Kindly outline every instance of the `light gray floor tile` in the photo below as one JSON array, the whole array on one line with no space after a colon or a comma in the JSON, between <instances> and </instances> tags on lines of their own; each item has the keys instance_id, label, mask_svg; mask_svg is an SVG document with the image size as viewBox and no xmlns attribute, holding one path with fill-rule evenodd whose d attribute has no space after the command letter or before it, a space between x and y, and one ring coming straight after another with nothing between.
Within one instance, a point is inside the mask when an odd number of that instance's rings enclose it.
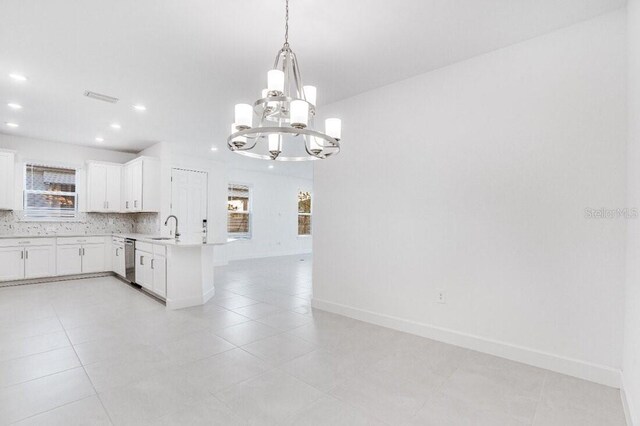
<instances>
[{"instance_id":1,"label":"light gray floor tile","mask_svg":"<svg viewBox=\"0 0 640 426\"><path fill-rule=\"evenodd\" d=\"M235 348L236 346L208 331L197 332L175 340L155 346L157 349L169 359L175 362L180 363L199 360Z\"/></svg>"},{"instance_id":2,"label":"light gray floor tile","mask_svg":"<svg viewBox=\"0 0 640 426\"><path fill-rule=\"evenodd\" d=\"M265 303L258 303L252 305L246 306L241 308L233 309L233 312L237 313L246 317L256 320L273 314L282 310L283 309L277 306Z\"/></svg>"},{"instance_id":3,"label":"light gray floor tile","mask_svg":"<svg viewBox=\"0 0 640 426\"><path fill-rule=\"evenodd\" d=\"M316 346L296 337L283 334L280 334L268 337L249 344L242 347L246 351L274 365L279 365L285 362L293 359L315 350Z\"/></svg>"},{"instance_id":4,"label":"light gray floor tile","mask_svg":"<svg viewBox=\"0 0 640 426\"><path fill-rule=\"evenodd\" d=\"M362 410L330 396L327 396L314 403L314 404L298 413L293 419L288 422L291 426L384 426L384 423L368 415Z\"/></svg>"},{"instance_id":5,"label":"light gray floor tile","mask_svg":"<svg viewBox=\"0 0 640 426\"><path fill-rule=\"evenodd\" d=\"M80 366L80 362L72 347L67 347L59 349L0 362L0 388L6 387L45 376L74 368Z\"/></svg>"},{"instance_id":6,"label":"light gray floor tile","mask_svg":"<svg viewBox=\"0 0 640 426\"><path fill-rule=\"evenodd\" d=\"M23 338L18 338L14 340L4 342L0 347L0 360L6 360L44 352L65 347L69 347L70 343L64 331L57 332Z\"/></svg>"},{"instance_id":7,"label":"light gray floor tile","mask_svg":"<svg viewBox=\"0 0 640 426\"><path fill-rule=\"evenodd\" d=\"M0 390L0 418L4 424L17 421L93 395L95 392L87 376L82 368L77 368L26 382L6 388Z\"/></svg>"},{"instance_id":8,"label":"light gray floor tile","mask_svg":"<svg viewBox=\"0 0 640 426\"><path fill-rule=\"evenodd\" d=\"M16 423L19 426L41 426L45 425L50 426L107 426L112 424L100 401L97 396L91 396L81 400L67 404L41 414L37 415Z\"/></svg>"},{"instance_id":9,"label":"light gray floor tile","mask_svg":"<svg viewBox=\"0 0 640 426\"><path fill-rule=\"evenodd\" d=\"M405 425L418 426L439 426L443 425L458 426L521 426L530 425L530 422L517 419L496 411L485 410L468 402L465 402L443 394L437 393L428 398L427 402L417 413L413 418L408 421Z\"/></svg>"},{"instance_id":10,"label":"light gray floor tile","mask_svg":"<svg viewBox=\"0 0 640 426\"><path fill-rule=\"evenodd\" d=\"M282 331L287 331L301 326L309 323L313 320L306 316L297 313L291 312L281 312L283 313L278 313L264 317L258 320L260 322Z\"/></svg>"},{"instance_id":11,"label":"light gray floor tile","mask_svg":"<svg viewBox=\"0 0 640 426\"><path fill-rule=\"evenodd\" d=\"M212 396L195 405L186 407L181 410L151 421L144 424L150 426L173 426L178 425L201 426L237 426L246 425L246 422L236 415L224 404Z\"/></svg>"},{"instance_id":12,"label":"light gray floor tile","mask_svg":"<svg viewBox=\"0 0 640 426\"><path fill-rule=\"evenodd\" d=\"M231 407L234 413L254 425L272 425L282 424L298 412L323 396L320 391L280 371L273 370L253 379L243 382L217 394L217 397Z\"/></svg>"},{"instance_id":13,"label":"light gray floor tile","mask_svg":"<svg viewBox=\"0 0 640 426\"><path fill-rule=\"evenodd\" d=\"M267 337L280 333L280 331L276 329L254 321L250 321L232 326L215 332L216 335L230 342L235 345L242 346Z\"/></svg>"},{"instance_id":14,"label":"light gray floor tile","mask_svg":"<svg viewBox=\"0 0 640 426\"><path fill-rule=\"evenodd\" d=\"M323 391L327 392L346 379L348 373L356 369L357 365L351 360L333 354L323 349L319 349L294 359L283 364L279 368L302 381L311 385Z\"/></svg>"}]
</instances>

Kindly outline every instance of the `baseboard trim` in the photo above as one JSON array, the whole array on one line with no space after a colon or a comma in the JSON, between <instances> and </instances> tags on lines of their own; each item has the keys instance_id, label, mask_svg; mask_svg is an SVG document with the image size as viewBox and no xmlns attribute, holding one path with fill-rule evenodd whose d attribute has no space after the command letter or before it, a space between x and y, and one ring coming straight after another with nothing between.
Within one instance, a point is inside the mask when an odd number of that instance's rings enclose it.
<instances>
[{"instance_id":1,"label":"baseboard trim","mask_svg":"<svg viewBox=\"0 0 640 426\"><path fill-rule=\"evenodd\" d=\"M583 361L516 345L511 344L432 325L366 310L315 298L311 302L313 307L322 310L404 332L508 359L612 387L620 388L621 384L620 370L606 366Z\"/></svg>"},{"instance_id":2,"label":"baseboard trim","mask_svg":"<svg viewBox=\"0 0 640 426\"><path fill-rule=\"evenodd\" d=\"M67 275L63 275L30 279L19 280L0 282L0 288L5 287L36 284L40 284L54 282L59 282L66 281L83 279L88 278L96 278L110 276L118 276L114 273L109 271L104 272L90 273L85 274Z\"/></svg>"},{"instance_id":3,"label":"baseboard trim","mask_svg":"<svg viewBox=\"0 0 640 426\"><path fill-rule=\"evenodd\" d=\"M243 256L232 256L228 257L228 262L234 261L256 259L260 259L272 257L280 257L302 255L308 255L312 254L312 251L306 251L302 252L296 251L291 252L264 253L254 254Z\"/></svg>"},{"instance_id":4,"label":"baseboard trim","mask_svg":"<svg viewBox=\"0 0 640 426\"><path fill-rule=\"evenodd\" d=\"M626 392L625 385L624 376L621 372L620 381L621 385L620 387L622 404L627 426L636 426L633 420L632 409L629 403L630 400Z\"/></svg>"}]
</instances>

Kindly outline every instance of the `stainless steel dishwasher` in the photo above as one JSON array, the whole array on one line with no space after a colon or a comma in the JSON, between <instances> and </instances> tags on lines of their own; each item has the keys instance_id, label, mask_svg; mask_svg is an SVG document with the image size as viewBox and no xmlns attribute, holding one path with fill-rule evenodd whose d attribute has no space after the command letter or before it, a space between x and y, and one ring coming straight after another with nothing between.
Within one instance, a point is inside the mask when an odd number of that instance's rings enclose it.
<instances>
[{"instance_id":1,"label":"stainless steel dishwasher","mask_svg":"<svg viewBox=\"0 0 640 426\"><path fill-rule=\"evenodd\" d=\"M135 240L126 238L124 242L125 262L126 280L131 283L135 283Z\"/></svg>"}]
</instances>

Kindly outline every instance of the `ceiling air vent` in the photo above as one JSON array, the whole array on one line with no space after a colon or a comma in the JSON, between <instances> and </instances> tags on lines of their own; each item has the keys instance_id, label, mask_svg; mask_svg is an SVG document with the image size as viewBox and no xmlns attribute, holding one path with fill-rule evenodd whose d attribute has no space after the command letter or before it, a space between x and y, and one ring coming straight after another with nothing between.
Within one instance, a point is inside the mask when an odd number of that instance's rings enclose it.
<instances>
[{"instance_id":1,"label":"ceiling air vent","mask_svg":"<svg viewBox=\"0 0 640 426\"><path fill-rule=\"evenodd\" d=\"M85 91L84 96L97 100L115 104L120 100L117 98L94 92L89 91Z\"/></svg>"}]
</instances>

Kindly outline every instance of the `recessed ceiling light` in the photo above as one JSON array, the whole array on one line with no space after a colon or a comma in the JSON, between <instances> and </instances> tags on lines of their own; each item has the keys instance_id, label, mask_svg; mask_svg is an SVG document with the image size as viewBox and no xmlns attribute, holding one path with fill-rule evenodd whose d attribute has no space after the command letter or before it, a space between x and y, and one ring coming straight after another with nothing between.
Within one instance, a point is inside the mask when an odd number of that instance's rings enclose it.
<instances>
[{"instance_id":1,"label":"recessed ceiling light","mask_svg":"<svg viewBox=\"0 0 640 426\"><path fill-rule=\"evenodd\" d=\"M146 107L144 105L140 104L135 104L137 105L133 105L133 108L138 111L146 111Z\"/></svg>"},{"instance_id":2,"label":"recessed ceiling light","mask_svg":"<svg viewBox=\"0 0 640 426\"><path fill-rule=\"evenodd\" d=\"M20 126L17 123L9 122L4 123L9 127L16 128Z\"/></svg>"},{"instance_id":3,"label":"recessed ceiling light","mask_svg":"<svg viewBox=\"0 0 640 426\"><path fill-rule=\"evenodd\" d=\"M274 165L269 165L268 167L269 169L273 169L274 167Z\"/></svg>"},{"instance_id":4,"label":"recessed ceiling light","mask_svg":"<svg viewBox=\"0 0 640 426\"><path fill-rule=\"evenodd\" d=\"M109 126L112 128L116 130L120 130L121 129L121 125L117 123L113 123Z\"/></svg>"},{"instance_id":5,"label":"recessed ceiling light","mask_svg":"<svg viewBox=\"0 0 640 426\"><path fill-rule=\"evenodd\" d=\"M17 81L21 81L22 82L27 80L27 78L23 75L16 73L12 73L8 76Z\"/></svg>"},{"instance_id":6,"label":"recessed ceiling light","mask_svg":"<svg viewBox=\"0 0 640 426\"><path fill-rule=\"evenodd\" d=\"M8 103L7 106L13 109L17 110L22 109L22 106L20 104L14 103Z\"/></svg>"},{"instance_id":7,"label":"recessed ceiling light","mask_svg":"<svg viewBox=\"0 0 640 426\"><path fill-rule=\"evenodd\" d=\"M212 146L211 149L211 151L218 151L218 147L214 146Z\"/></svg>"},{"instance_id":8,"label":"recessed ceiling light","mask_svg":"<svg viewBox=\"0 0 640 426\"><path fill-rule=\"evenodd\" d=\"M100 137L96 137L95 140L96 142L100 143L104 142L104 138Z\"/></svg>"}]
</instances>

